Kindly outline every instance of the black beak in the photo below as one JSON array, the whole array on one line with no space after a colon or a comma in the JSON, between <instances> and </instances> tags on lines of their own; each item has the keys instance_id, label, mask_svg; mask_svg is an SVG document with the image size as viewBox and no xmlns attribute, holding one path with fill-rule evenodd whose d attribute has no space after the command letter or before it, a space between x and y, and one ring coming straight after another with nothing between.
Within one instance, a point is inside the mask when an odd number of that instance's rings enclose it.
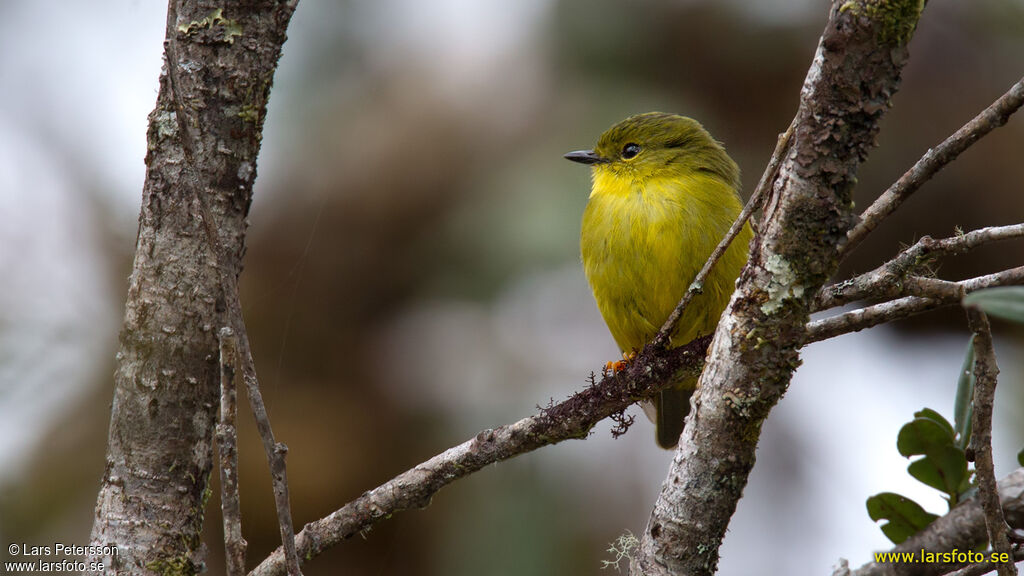
<instances>
[{"instance_id":1,"label":"black beak","mask_svg":"<svg viewBox=\"0 0 1024 576\"><path fill-rule=\"evenodd\" d=\"M581 150L570 152L564 155L564 158L574 162L589 165L599 164L608 162L608 160L600 156L592 150Z\"/></svg>"}]
</instances>

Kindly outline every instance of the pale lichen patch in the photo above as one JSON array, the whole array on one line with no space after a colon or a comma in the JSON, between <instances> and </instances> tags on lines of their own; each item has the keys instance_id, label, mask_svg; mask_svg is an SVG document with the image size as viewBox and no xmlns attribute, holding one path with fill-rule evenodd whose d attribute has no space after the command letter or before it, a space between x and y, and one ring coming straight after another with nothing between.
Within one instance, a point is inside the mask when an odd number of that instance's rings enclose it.
<instances>
[{"instance_id":1,"label":"pale lichen patch","mask_svg":"<svg viewBox=\"0 0 1024 576\"><path fill-rule=\"evenodd\" d=\"M197 21L194 20L187 24L182 23L177 26L178 32L187 35L196 33L201 30L208 29L213 29L219 26L223 32L223 41L233 45L235 38L242 36L242 27L236 20L232 20L224 17L222 8L218 8L209 14L207 17Z\"/></svg>"},{"instance_id":2,"label":"pale lichen patch","mask_svg":"<svg viewBox=\"0 0 1024 576\"><path fill-rule=\"evenodd\" d=\"M772 254L765 259L764 267L770 274L769 282L766 288L768 299L761 306L762 313L770 315L778 311L782 307L784 299L793 298L801 298L804 293L804 286L799 284L791 266L784 258L776 254Z\"/></svg>"}]
</instances>

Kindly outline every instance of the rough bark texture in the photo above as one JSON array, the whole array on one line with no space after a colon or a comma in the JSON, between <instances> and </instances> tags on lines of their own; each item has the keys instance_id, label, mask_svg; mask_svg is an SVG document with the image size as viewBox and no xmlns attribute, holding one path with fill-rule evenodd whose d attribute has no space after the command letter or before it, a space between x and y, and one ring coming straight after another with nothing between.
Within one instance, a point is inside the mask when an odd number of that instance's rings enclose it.
<instances>
[{"instance_id":1,"label":"rough bark texture","mask_svg":"<svg viewBox=\"0 0 1024 576\"><path fill-rule=\"evenodd\" d=\"M218 330L224 323L224 301L216 267L217 259L204 232L197 194L206 198L232 273L240 273L246 226L267 98L294 2L222 2L171 0L168 11L164 63L156 108L149 117L147 168L136 250L119 347L105 472L98 498L91 544L117 546L118 555L91 559L104 562L108 574L193 574L203 567L200 535L212 464L212 445L219 395Z\"/></svg>"},{"instance_id":2,"label":"rough bark texture","mask_svg":"<svg viewBox=\"0 0 1024 576\"><path fill-rule=\"evenodd\" d=\"M784 392L797 365L813 297L838 266L838 247L855 221L851 199L856 170L873 145L878 124L898 86L900 71L907 56L906 45L913 33L923 2L863 0L832 3L831 15L803 88L792 144L775 181L774 196L767 205L760 240L753 243L750 263L715 335L691 414L632 566L633 574L713 574L717 567L719 547L751 469L762 422Z\"/></svg>"}]
</instances>

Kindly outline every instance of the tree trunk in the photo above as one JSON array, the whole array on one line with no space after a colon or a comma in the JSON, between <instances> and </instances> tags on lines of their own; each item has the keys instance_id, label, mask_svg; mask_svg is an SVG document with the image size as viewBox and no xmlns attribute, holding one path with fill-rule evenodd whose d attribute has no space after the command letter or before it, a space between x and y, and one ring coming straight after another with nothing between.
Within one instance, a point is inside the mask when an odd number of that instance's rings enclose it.
<instances>
[{"instance_id":1,"label":"tree trunk","mask_svg":"<svg viewBox=\"0 0 1024 576\"><path fill-rule=\"evenodd\" d=\"M714 337L694 401L695 409L685 428L669 472L646 527L631 573L650 575L708 575L716 573L719 548L754 463L762 422L784 393L797 366L813 297L838 267L839 248L856 220L851 195L858 167L873 146L878 125L898 87L907 47L924 4L922 0L834 0L827 25L804 85L791 143L774 181L773 196L767 201L759 236L752 244L750 259Z\"/></svg>"},{"instance_id":2,"label":"tree trunk","mask_svg":"<svg viewBox=\"0 0 1024 576\"><path fill-rule=\"evenodd\" d=\"M200 536L212 465L212 445L219 394L218 331L227 321L217 265L225 266L236 276L241 270L246 228L267 99L289 19L295 7L294 2L222 2L170 0L166 31L165 56L156 108L149 116L147 168L135 256L119 345L105 473L98 498L91 545L117 547L116 555L96 549L89 560L103 562L107 574L194 574L203 564ZM213 219L223 254L217 255L204 230L204 211Z\"/></svg>"}]
</instances>

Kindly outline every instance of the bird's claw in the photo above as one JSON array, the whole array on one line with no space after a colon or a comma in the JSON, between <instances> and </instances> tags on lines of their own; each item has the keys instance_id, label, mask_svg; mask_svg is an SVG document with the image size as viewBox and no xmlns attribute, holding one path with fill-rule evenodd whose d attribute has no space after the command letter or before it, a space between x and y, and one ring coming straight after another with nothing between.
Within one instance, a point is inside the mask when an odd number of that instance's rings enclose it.
<instances>
[{"instance_id":1,"label":"bird's claw","mask_svg":"<svg viewBox=\"0 0 1024 576\"><path fill-rule=\"evenodd\" d=\"M625 370L632 361L636 359L637 353L635 351L622 354L622 360L616 361L608 361L603 369L606 374L617 374Z\"/></svg>"}]
</instances>

